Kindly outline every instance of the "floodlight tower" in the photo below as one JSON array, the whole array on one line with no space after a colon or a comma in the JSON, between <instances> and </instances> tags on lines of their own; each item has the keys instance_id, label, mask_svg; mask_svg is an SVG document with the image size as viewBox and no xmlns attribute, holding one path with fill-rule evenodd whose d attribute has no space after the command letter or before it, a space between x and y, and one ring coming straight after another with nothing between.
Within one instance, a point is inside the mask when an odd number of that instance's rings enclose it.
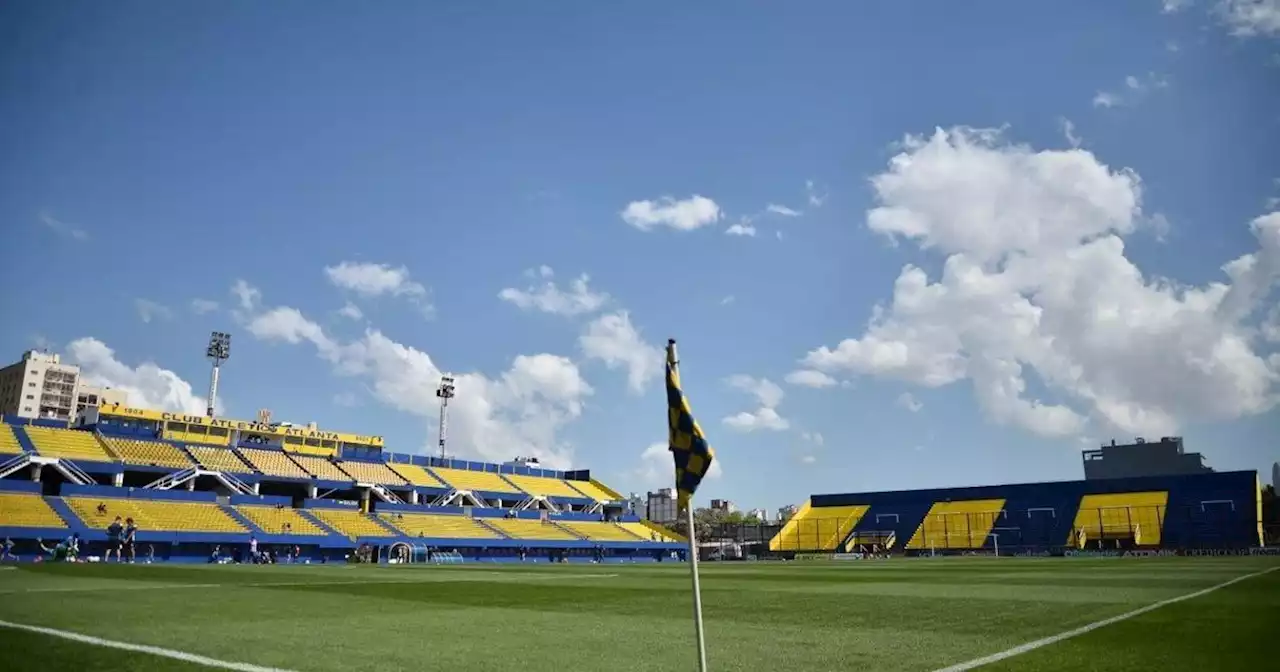
<instances>
[{"instance_id":1,"label":"floodlight tower","mask_svg":"<svg viewBox=\"0 0 1280 672\"><path fill-rule=\"evenodd\" d=\"M454 378L450 375L446 374L442 376L436 395L440 400L439 439L440 456L443 461L446 457L447 419L447 408L449 400L455 396Z\"/></svg>"},{"instance_id":2,"label":"floodlight tower","mask_svg":"<svg viewBox=\"0 0 1280 672\"><path fill-rule=\"evenodd\" d=\"M215 331L211 335L205 356L212 361L212 369L207 410L207 417L213 418L215 412L214 408L219 378L220 367L223 362L229 359L231 334Z\"/></svg>"}]
</instances>

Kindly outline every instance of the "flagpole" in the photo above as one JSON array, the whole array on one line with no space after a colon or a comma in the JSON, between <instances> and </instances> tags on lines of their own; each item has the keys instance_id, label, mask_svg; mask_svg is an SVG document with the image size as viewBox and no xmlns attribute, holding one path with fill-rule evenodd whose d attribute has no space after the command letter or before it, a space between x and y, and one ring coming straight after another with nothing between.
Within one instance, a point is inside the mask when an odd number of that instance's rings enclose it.
<instances>
[{"instance_id":1,"label":"flagpole","mask_svg":"<svg viewBox=\"0 0 1280 672\"><path fill-rule=\"evenodd\" d=\"M698 672L707 672L707 661L698 564L698 549L696 536L693 505L691 501L685 501L685 510L687 525L689 550L688 555L692 581L694 618L699 663ZM668 339L667 355L669 364L678 371L678 362L675 339Z\"/></svg>"}]
</instances>

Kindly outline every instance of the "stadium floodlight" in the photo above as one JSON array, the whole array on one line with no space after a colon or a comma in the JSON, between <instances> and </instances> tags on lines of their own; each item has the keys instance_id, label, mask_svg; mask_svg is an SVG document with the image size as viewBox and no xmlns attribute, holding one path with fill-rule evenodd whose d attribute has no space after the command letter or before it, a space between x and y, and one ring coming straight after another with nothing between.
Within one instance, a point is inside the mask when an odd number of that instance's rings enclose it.
<instances>
[{"instance_id":1,"label":"stadium floodlight","mask_svg":"<svg viewBox=\"0 0 1280 672\"><path fill-rule=\"evenodd\" d=\"M220 367L223 362L229 359L231 335L229 333L214 331L211 335L206 351L206 357L212 361L212 368L207 409L207 417L213 418L215 412L214 408L219 378Z\"/></svg>"},{"instance_id":2,"label":"stadium floodlight","mask_svg":"<svg viewBox=\"0 0 1280 672\"><path fill-rule=\"evenodd\" d=\"M454 378L450 375L446 374L442 376L436 395L440 400L439 439L440 456L442 460L446 459L447 421L447 409L449 400L455 397L455 391Z\"/></svg>"}]
</instances>

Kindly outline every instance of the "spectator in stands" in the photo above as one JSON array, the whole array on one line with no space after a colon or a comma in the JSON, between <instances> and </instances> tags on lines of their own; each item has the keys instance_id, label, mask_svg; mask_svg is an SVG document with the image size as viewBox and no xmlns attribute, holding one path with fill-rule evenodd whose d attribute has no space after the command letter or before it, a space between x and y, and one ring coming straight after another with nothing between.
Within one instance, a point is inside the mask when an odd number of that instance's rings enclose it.
<instances>
[{"instance_id":1,"label":"spectator in stands","mask_svg":"<svg viewBox=\"0 0 1280 672\"><path fill-rule=\"evenodd\" d=\"M11 559L18 562L18 557L11 552L14 546L14 542L8 537L6 537L0 550L0 561L3 561L7 559Z\"/></svg>"},{"instance_id":2,"label":"spectator in stands","mask_svg":"<svg viewBox=\"0 0 1280 672\"><path fill-rule=\"evenodd\" d=\"M109 562L111 556L114 551L118 562L122 562L122 539L124 530L121 517L117 515L112 523L108 526L106 531L107 537L107 547L104 556L104 562Z\"/></svg>"},{"instance_id":3,"label":"spectator in stands","mask_svg":"<svg viewBox=\"0 0 1280 672\"><path fill-rule=\"evenodd\" d=\"M97 505L96 510L98 515L106 515L108 512L107 505L103 502L101 502Z\"/></svg>"},{"instance_id":4,"label":"spectator in stands","mask_svg":"<svg viewBox=\"0 0 1280 672\"><path fill-rule=\"evenodd\" d=\"M130 558L129 562L132 564L135 560L136 548L135 544L138 528L133 518L129 516L126 520L124 535L124 541L123 545L124 549L128 551Z\"/></svg>"},{"instance_id":5,"label":"spectator in stands","mask_svg":"<svg viewBox=\"0 0 1280 672\"><path fill-rule=\"evenodd\" d=\"M292 533L292 527L290 522L285 522L282 529L282 533L287 534Z\"/></svg>"}]
</instances>

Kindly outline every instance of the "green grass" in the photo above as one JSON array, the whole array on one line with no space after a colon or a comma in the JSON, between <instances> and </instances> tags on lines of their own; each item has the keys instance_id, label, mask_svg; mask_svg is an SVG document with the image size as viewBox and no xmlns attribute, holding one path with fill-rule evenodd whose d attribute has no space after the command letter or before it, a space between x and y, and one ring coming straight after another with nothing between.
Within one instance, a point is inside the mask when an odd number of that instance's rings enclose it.
<instances>
[{"instance_id":1,"label":"green grass","mask_svg":"<svg viewBox=\"0 0 1280 672\"><path fill-rule=\"evenodd\" d=\"M220 659L295 670L458 669L475 672L522 670L687 670L695 668L689 574L683 565L379 567L317 566L243 567L43 564L0 573L0 620L59 629L119 641L163 647ZM846 563L704 564L701 572L711 670L936 670L1280 565L1274 558L993 559L955 558ZM1280 570L990 665L992 670L1266 669L1275 659L1266 652L1280 626ZM204 669L189 663L0 627L0 643L5 669L145 670Z\"/></svg>"}]
</instances>

